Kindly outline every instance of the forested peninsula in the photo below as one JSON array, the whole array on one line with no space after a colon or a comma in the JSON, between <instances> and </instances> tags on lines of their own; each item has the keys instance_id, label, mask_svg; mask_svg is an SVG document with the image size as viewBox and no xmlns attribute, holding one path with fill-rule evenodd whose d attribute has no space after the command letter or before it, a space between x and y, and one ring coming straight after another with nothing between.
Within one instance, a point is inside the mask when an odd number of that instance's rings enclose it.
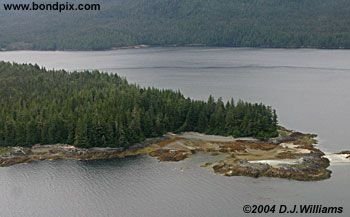
<instances>
[{"instance_id":1,"label":"forested peninsula","mask_svg":"<svg viewBox=\"0 0 350 217\"><path fill-rule=\"evenodd\" d=\"M179 91L167 90L162 90L150 87L144 88L134 84L130 84L124 79L115 74L109 74L97 71L69 72L62 70L47 70L36 65L0 62L0 146L31 146L35 144L68 144L83 148L98 147L121 147L125 148L149 138L160 136L167 132L177 132L194 131L209 134L239 137L255 137L261 139L265 139L277 136L277 114L270 106L231 100L225 103L221 98L215 100L211 95L207 101L193 100L182 95Z\"/></svg>"},{"instance_id":2,"label":"forested peninsula","mask_svg":"<svg viewBox=\"0 0 350 217\"><path fill-rule=\"evenodd\" d=\"M53 160L66 159L83 161L122 158L130 156L148 155L163 161L181 161L197 153L202 153L208 155L207 163L201 166L211 168L216 173L227 176L276 177L307 181L327 179L332 172L327 169L329 161L320 150L314 147L316 135L291 131L277 125L277 114L271 107L261 104L230 100L226 103L220 98L216 100L211 96L205 101L187 98L178 91L141 87L135 84L130 84L124 79L115 74L110 74L97 71L69 72L62 70L47 70L37 65L0 62L0 167L43 160Z\"/></svg>"},{"instance_id":3,"label":"forested peninsula","mask_svg":"<svg viewBox=\"0 0 350 217\"><path fill-rule=\"evenodd\" d=\"M199 45L208 46L251 47L284 48L350 48L350 1L343 0L214 0L96 0L88 3L101 3L101 11L65 11L61 13L53 11L5 11L0 7L0 49L7 50L102 50L144 44L154 46L167 46L171 45L186 46ZM37 0L36 3L50 3L57 2L56 0ZM87 3L82 0L78 0L73 3ZM10 1L0 0L1 4Z\"/></svg>"}]
</instances>

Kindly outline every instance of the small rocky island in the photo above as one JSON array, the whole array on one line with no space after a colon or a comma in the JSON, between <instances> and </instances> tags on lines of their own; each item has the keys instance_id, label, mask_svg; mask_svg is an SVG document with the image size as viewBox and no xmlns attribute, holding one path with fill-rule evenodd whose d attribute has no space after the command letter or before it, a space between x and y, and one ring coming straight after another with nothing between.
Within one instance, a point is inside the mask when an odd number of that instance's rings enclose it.
<instances>
[{"instance_id":1,"label":"small rocky island","mask_svg":"<svg viewBox=\"0 0 350 217\"><path fill-rule=\"evenodd\" d=\"M146 140L144 143L132 146L126 149L116 148L92 148L88 149L75 147L70 145L59 144L51 145L35 145L30 148L20 147L11 147L1 148L0 153L0 166L7 166L41 160L75 159L76 160L93 160L119 158L130 156L143 155L148 155L155 157L161 161L181 161L199 152L209 153L211 155L221 155L221 160L208 162L201 166L205 167L212 168L215 173L227 176L274 177L284 178L303 181L311 181L327 179L331 176L331 171L327 169L330 163L323 152L315 147L316 142L314 134L307 134L291 131L284 128L280 127L279 132L279 137L266 141L262 141L251 138L238 138L218 136L214 136L191 132L176 134L169 133L159 138ZM346 152L347 153L349 158L350 153Z\"/></svg>"}]
</instances>

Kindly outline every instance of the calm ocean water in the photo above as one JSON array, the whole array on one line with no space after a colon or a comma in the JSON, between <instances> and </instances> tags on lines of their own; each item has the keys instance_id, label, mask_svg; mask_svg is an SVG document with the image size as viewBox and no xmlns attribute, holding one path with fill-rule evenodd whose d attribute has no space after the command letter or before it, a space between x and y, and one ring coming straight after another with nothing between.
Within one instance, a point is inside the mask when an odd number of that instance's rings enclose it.
<instances>
[{"instance_id":1,"label":"calm ocean water","mask_svg":"<svg viewBox=\"0 0 350 217\"><path fill-rule=\"evenodd\" d=\"M105 216L171 216L223 216L243 216L242 208L243 204L320 204L326 206L344 206L344 214L336 216L350 216L350 193L349 189L350 173L350 165L332 165L333 177L328 180L317 182L301 182L269 178L227 177L219 176L198 166L207 156L200 155L177 163L160 163L150 157L139 157L108 161L86 162L65 161L41 162L4 168L0 168L0 216L82 216L86 217ZM129 81L144 86L152 86L163 88L179 89L187 96L199 99L207 99L209 93L217 97L241 99L268 104L277 109L280 123L289 128L318 134L321 148L327 152L350 149L348 134L350 119L350 50L279 49L190 48L148 48L140 49L95 52L44 52L30 51L0 52L0 60L28 63L37 63L48 68L73 70L98 69L126 77Z\"/></svg>"}]
</instances>

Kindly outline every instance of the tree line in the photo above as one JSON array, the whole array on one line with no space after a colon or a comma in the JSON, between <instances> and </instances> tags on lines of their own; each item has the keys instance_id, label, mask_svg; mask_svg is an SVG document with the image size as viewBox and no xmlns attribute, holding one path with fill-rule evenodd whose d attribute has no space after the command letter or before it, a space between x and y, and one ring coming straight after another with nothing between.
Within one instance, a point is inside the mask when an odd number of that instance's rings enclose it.
<instances>
[{"instance_id":1,"label":"tree line","mask_svg":"<svg viewBox=\"0 0 350 217\"><path fill-rule=\"evenodd\" d=\"M126 79L122 78L115 74L108 74L97 71L69 72L62 70L47 70L36 65L0 62L0 146L28 146L36 144L54 144L59 143L75 145L79 147L126 147L142 141L147 138L160 136L167 132L176 132L193 131L210 134L240 137L245 137L249 136L264 139L277 136L277 114L270 106L231 100L225 103L221 98L215 100L211 95L207 101L195 100L187 98L178 91L151 88L142 88L137 85L128 83Z\"/></svg>"}]
</instances>

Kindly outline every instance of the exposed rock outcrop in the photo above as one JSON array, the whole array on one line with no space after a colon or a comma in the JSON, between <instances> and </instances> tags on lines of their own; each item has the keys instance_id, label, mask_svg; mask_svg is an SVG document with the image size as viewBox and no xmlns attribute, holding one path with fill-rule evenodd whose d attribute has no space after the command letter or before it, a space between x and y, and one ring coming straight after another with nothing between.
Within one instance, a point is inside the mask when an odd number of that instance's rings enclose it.
<instances>
[{"instance_id":1,"label":"exposed rock outcrop","mask_svg":"<svg viewBox=\"0 0 350 217\"><path fill-rule=\"evenodd\" d=\"M161 149L159 149L149 153L149 155L153 157L157 157L160 161L180 161L186 159L190 154L191 156L191 152L183 150L162 149Z\"/></svg>"}]
</instances>

